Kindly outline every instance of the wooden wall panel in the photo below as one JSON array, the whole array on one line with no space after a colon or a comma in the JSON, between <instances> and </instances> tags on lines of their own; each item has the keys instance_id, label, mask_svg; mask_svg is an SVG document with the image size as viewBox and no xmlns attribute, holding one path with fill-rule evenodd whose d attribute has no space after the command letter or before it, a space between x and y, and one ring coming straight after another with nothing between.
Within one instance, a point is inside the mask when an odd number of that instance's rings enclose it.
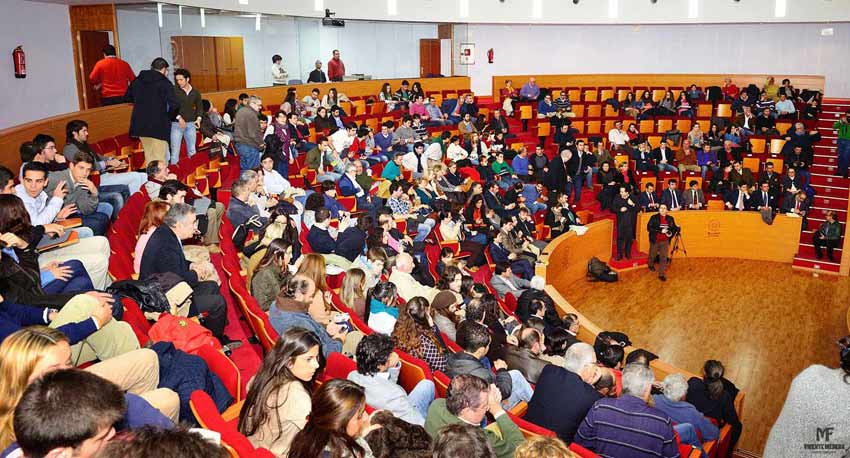
<instances>
[{"instance_id":1,"label":"wooden wall panel","mask_svg":"<svg viewBox=\"0 0 850 458\"><path fill-rule=\"evenodd\" d=\"M214 37L215 47L215 67L219 90L232 90L245 87L245 72L243 42L242 37Z\"/></svg>"},{"instance_id":2,"label":"wooden wall panel","mask_svg":"<svg viewBox=\"0 0 850 458\"><path fill-rule=\"evenodd\" d=\"M701 87L714 85L722 86L724 79L728 77L740 88L752 83L762 88L766 75L760 74L589 74L535 75L496 75L492 77L492 92L494 101L499 101L499 90L504 87L504 81L508 79L512 80L513 87L519 90L527 81L529 77L535 77L538 85L542 87L645 87L685 87L695 84ZM778 85L783 78L789 78L796 89L818 89L823 91L825 84L825 77L821 75L783 75L777 74L773 77Z\"/></svg>"},{"instance_id":3,"label":"wooden wall panel","mask_svg":"<svg viewBox=\"0 0 850 458\"><path fill-rule=\"evenodd\" d=\"M575 232L571 231L557 238L548 244L538 260L537 269L538 275L545 272L547 283L565 285L585 277L587 270L587 261L594 257L606 262L610 259L613 233L613 219L604 219L587 225L588 230L583 236L578 236Z\"/></svg>"},{"instance_id":4,"label":"wooden wall panel","mask_svg":"<svg viewBox=\"0 0 850 458\"><path fill-rule=\"evenodd\" d=\"M676 222L682 229L682 239L688 257L734 258L791 263L798 250L800 230L802 219L783 215L776 216L771 226L764 223L759 212L717 211L682 211L673 213ZM638 229L639 251L649 252L648 232L644 229L652 213L639 213L637 225ZM685 255L681 252L675 256Z\"/></svg>"},{"instance_id":5,"label":"wooden wall panel","mask_svg":"<svg viewBox=\"0 0 850 458\"><path fill-rule=\"evenodd\" d=\"M94 143L103 139L128 133L132 104L122 104L63 114L0 130L0 165L16 170L20 167L19 148L21 143L31 140L38 133L48 134L56 138L60 152L64 145L66 123L73 119L82 119L89 123L91 135L90 142ZM295 86L301 96L308 94L311 88L319 87L324 93L333 86L350 97L376 95L382 84L389 81L394 88L400 87L401 79L358 81L318 84L300 85ZM211 100L221 111L227 98L237 98L240 91L259 95L266 104L280 103L286 91L286 86L270 87L233 90L203 94L204 98ZM470 80L467 76L446 78L418 79L426 91L470 89Z\"/></svg>"}]
</instances>

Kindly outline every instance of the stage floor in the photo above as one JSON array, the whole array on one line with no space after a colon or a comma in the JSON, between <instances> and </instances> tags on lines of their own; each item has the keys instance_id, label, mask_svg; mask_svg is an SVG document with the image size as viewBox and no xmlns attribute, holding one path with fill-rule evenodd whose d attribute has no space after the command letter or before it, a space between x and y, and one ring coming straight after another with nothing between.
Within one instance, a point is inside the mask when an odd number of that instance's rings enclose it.
<instances>
[{"instance_id":1,"label":"stage floor","mask_svg":"<svg viewBox=\"0 0 850 458\"><path fill-rule=\"evenodd\" d=\"M658 281L655 273L642 269L621 273L620 282L611 284L579 281L562 293L574 306L602 329L627 332L635 346L651 350L672 365L699 374L706 359L718 359L726 366L726 376L746 393L743 418L744 429L739 448L761 454L771 427L782 408L791 380L804 368L815 363L837 368L838 358L836 341L847 333L846 314L850 298L850 283L845 277L825 276L814 278L809 274L792 271L789 264L729 259L687 259L677 258L667 272L667 282Z\"/></svg>"}]
</instances>

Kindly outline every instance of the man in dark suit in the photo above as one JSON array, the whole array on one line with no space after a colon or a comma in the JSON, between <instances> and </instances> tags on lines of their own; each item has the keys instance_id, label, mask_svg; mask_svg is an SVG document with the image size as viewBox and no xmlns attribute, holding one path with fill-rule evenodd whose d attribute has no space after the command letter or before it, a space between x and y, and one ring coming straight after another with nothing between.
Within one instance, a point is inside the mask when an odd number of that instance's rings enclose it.
<instances>
[{"instance_id":1,"label":"man in dark suit","mask_svg":"<svg viewBox=\"0 0 850 458\"><path fill-rule=\"evenodd\" d=\"M810 175L809 168L813 159L813 152L805 150L802 145L794 145L790 152L784 156L785 163L790 167L795 168L797 174L801 178L803 186L804 186L810 182Z\"/></svg>"},{"instance_id":2,"label":"man in dark suit","mask_svg":"<svg viewBox=\"0 0 850 458\"><path fill-rule=\"evenodd\" d=\"M203 313L208 315L201 321L228 351L241 346L242 342L228 338L224 333L224 328L227 323L225 299L220 294L219 286L214 281L199 281L199 273L205 267L195 263L189 263L185 258L181 241L193 237L197 229L195 211L189 204L174 203L166 214L162 224L152 234L143 252L140 268L140 281L146 281L156 274L171 273L176 274L193 289L192 302L190 309L190 317Z\"/></svg>"},{"instance_id":3,"label":"man in dark suit","mask_svg":"<svg viewBox=\"0 0 850 458\"><path fill-rule=\"evenodd\" d=\"M770 212L775 212L777 208L776 202L776 198L770 191L770 186L768 182L762 182L759 189L751 194L751 207L756 210L761 211L770 210Z\"/></svg>"},{"instance_id":4,"label":"man in dark suit","mask_svg":"<svg viewBox=\"0 0 850 458\"><path fill-rule=\"evenodd\" d=\"M659 204L660 204L659 199L654 190L654 186L651 182L647 182L645 187L645 191L638 195L638 204L642 212L650 212L657 211Z\"/></svg>"},{"instance_id":5,"label":"man in dark suit","mask_svg":"<svg viewBox=\"0 0 850 458\"><path fill-rule=\"evenodd\" d=\"M622 260L623 256L631 260L631 251L632 243L635 237L636 214L638 210L637 205L625 186L619 187L619 194L612 199L611 209L616 214L617 234L617 253L616 260Z\"/></svg>"},{"instance_id":6,"label":"man in dark suit","mask_svg":"<svg viewBox=\"0 0 850 458\"><path fill-rule=\"evenodd\" d=\"M516 370L520 372L528 382L536 384L542 371L549 363L539 357L542 352L543 346L543 336L541 332L536 329L529 327L524 327L519 333L517 346L511 345L506 346L505 351L505 361L509 370Z\"/></svg>"},{"instance_id":7,"label":"man in dark suit","mask_svg":"<svg viewBox=\"0 0 850 458\"><path fill-rule=\"evenodd\" d=\"M778 199L781 185L781 179L780 174L775 171L773 162L767 161L765 170L759 174L759 183L767 182L768 184L770 193L776 198Z\"/></svg>"},{"instance_id":8,"label":"man in dark suit","mask_svg":"<svg viewBox=\"0 0 850 458\"><path fill-rule=\"evenodd\" d=\"M545 177L544 183L550 192L555 191L569 195L571 192L571 178L575 171L575 166L572 162L572 152L565 148L560 151L560 156L552 159L549 165L549 170Z\"/></svg>"},{"instance_id":9,"label":"man in dark suit","mask_svg":"<svg viewBox=\"0 0 850 458\"><path fill-rule=\"evenodd\" d=\"M660 203L666 205L669 210L674 211L681 210L683 205L682 193L678 188L678 182L675 178L668 180L668 187L662 194Z\"/></svg>"},{"instance_id":10,"label":"man in dark suit","mask_svg":"<svg viewBox=\"0 0 850 458\"><path fill-rule=\"evenodd\" d=\"M803 189L803 183L801 178L796 173L796 169L793 167L788 167L786 174L782 179L781 189L783 194L783 201L790 202L794 195Z\"/></svg>"},{"instance_id":11,"label":"man in dark suit","mask_svg":"<svg viewBox=\"0 0 850 458\"><path fill-rule=\"evenodd\" d=\"M662 281L666 281L665 273L667 268L669 249L669 242L671 238L679 232L679 227L676 226L674 218L668 214L668 210L666 205L662 203L659 207L659 213L652 215L647 223L650 245L648 260L648 267L650 271L655 271L655 262L657 256L659 265L658 272L658 278Z\"/></svg>"},{"instance_id":12,"label":"man in dark suit","mask_svg":"<svg viewBox=\"0 0 850 458\"><path fill-rule=\"evenodd\" d=\"M729 140L725 140L723 144L723 148L717 151L717 158L722 168L732 164L735 161L741 161L743 157L742 154L742 148L734 146L733 142Z\"/></svg>"},{"instance_id":13,"label":"man in dark suit","mask_svg":"<svg viewBox=\"0 0 850 458\"><path fill-rule=\"evenodd\" d=\"M494 180L486 184L487 189L484 193L484 198L487 208L493 210L499 217L501 221L517 215L518 213L517 203L513 202L506 204L503 201L499 193L499 186Z\"/></svg>"},{"instance_id":14,"label":"man in dark suit","mask_svg":"<svg viewBox=\"0 0 850 458\"><path fill-rule=\"evenodd\" d=\"M788 213L793 213L802 217L803 218L802 229L805 230L807 226L807 216L810 205L810 201L807 194L803 191L799 191L790 198L786 199L783 203L783 212Z\"/></svg>"},{"instance_id":15,"label":"man in dark suit","mask_svg":"<svg viewBox=\"0 0 850 458\"><path fill-rule=\"evenodd\" d=\"M668 148L666 142L661 142L658 148L654 149L652 152L658 172L669 171L674 172L678 172L678 169L674 163L675 161L674 152Z\"/></svg>"},{"instance_id":16,"label":"man in dark suit","mask_svg":"<svg viewBox=\"0 0 850 458\"><path fill-rule=\"evenodd\" d=\"M697 210L705 208L706 203L702 189L699 188L699 183L695 180L691 180L689 183L689 189L683 193L684 208L691 210Z\"/></svg>"},{"instance_id":17,"label":"man in dark suit","mask_svg":"<svg viewBox=\"0 0 850 458\"><path fill-rule=\"evenodd\" d=\"M567 349L571 346L579 342L577 335L580 329L580 323L579 319L577 315L572 313L567 313L561 318L562 326L568 333L566 341L565 349Z\"/></svg>"},{"instance_id":18,"label":"man in dark suit","mask_svg":"<svg viewBox=\"0 0 850 458\"><path fill-rule=\"evenodd\" d=\"M563 368L551 364L546 366L541 373L524 419L555 432L559 438L568 443L572 441L577 430L591 406L602 397L592 386L600 377L601 371L596 365L596 356L592 346L582 342L570 346L565 355L565 363Z\"/></svg>"},{"instance_id":19,"label":"man in dark suit","mask_svg":"<svg viewBox=\"0 0 850 458\"><path fill-rule=\"evenodd\" d=\"M738 187L738 189L727 192L724 198L726 208L730 210L741 211L752 210L752 201L748 185L745 183L741 183Z\"/></svg>"},{"instance_id":20,"label":"man in dark suit","mask_svg":"<svg viewBox=\"0 0 850 458\"><path fill-rule=\"evenodd\" d=\"M743 183L750 187L755 186L755 180L753 177L752 172L748 169L743 167L742 163L736 160L733 164L733 168L729 176L729 180L734 186L738 187Z\"/></svg>"}]
</instances>

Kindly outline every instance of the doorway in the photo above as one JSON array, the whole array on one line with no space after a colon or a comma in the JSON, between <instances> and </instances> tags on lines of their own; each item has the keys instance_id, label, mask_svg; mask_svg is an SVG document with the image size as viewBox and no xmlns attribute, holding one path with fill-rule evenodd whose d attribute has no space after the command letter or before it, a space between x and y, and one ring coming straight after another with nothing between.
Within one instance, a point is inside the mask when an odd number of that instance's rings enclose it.
<instances>
[{"instance_id":1,"label":"doorway","mask_svg":"<svg viewBox=\"0 0 850 458\"><path fill-rule=\"evenodd\" d=\"M96 63L103 58L103 48L110 43L110 32L102 31L77 31L77 36L78 54L80 61L77 66L80 73L80 80L82 82L84 110L100 106L101 99L99 91L95 89L89 79L89 76Z\"/></svg>"},{"instance_id":2,"label":"doorway","mask_svg":"<svg viewBox=\"0 0 850 458\"><path fill-rule=\"evenodd\" d=\"M420 39L420 77L422 78L439 76L441 68L441 39Z\"/></svg>"}]
</instances>

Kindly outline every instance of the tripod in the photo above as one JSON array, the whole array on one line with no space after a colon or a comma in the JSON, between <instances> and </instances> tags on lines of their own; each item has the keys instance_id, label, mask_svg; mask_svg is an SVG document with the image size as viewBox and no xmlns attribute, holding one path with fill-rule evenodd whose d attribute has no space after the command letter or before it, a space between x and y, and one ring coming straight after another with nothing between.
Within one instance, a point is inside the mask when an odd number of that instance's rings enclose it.
<instances>
[{"instance_id":1,"label":"tripod","mask_svg":"<svg viewBox=\"0 0 850 458\"><path fill-rule=\"evenodd\" d=\"M669 256L668 263L671 263L674 255L681 249L685 256L687 256L687 250L680 231L674 236L672 243L672 247Z\"/></svg>"}]
</instances>

